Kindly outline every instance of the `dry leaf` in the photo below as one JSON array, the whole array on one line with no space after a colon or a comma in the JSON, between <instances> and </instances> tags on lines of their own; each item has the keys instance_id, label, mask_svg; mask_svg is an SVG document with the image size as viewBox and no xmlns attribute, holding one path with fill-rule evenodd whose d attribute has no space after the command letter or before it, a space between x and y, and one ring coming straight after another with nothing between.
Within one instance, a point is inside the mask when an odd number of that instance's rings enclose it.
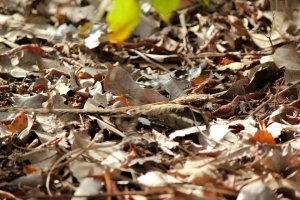
<instances>
[{"instance_id":1,"label":"dry leaf","mask_svg":"<svg viewBox=\"0 0 300 200\"><path fill-rule=\"evenodd\" d=\"M218 67L218 70L223 71L227 69L234 70L232 71L237 71L243 69L245 65L245 63L237 62L233 62L227 65L225 65Z\"/></svg>"},{"instance_id":2,"label":"dry leaf","mask_svg":"<svg viewBox=\"0 0 300 200\"><path fill-rule=\"evenodd\" d=\"M252 199L259 200L266 200L266 199L270 200L274 200L278 199L275 196L275 195L267 185L260 181L258 181L249 184L242 188L237 198L237 200L254 200Z\"/></svg>"},{"instance_id":3,"label":"dry leaf","mask_svg":"<svg viewBox=\"0 0 300 200\"><path fill-rule=\"evenodd\" d=\"M23 172L26 174L29 174L37 172L39 170L37 168L31 165L28 165L23 168Z\"/></svg>"},{"instance_id":4,"label":"dry leaf","mask_svg":"<svg viewBox=\"0 0 300 200\"><path fill-rule=\"evenodd\" d=\"M7 128L11 133L22 132L26 127L27 129L28 122L27 118L24 112L22 112L18 114L12 122L8 125L7 124Z\"/></svg>"},{"instance_id":5,"label":"dry leaf","mask_svg":"<svg viewBox=\"0 0 300 200\"><path fill-rule=\"evenodd\" d=\"M143 88L138 85L133 79L129 72L126 71L126 70L119 66L110 66L109 71L103 82L104 88L107 92L108 91L112 92L118 95L126 97L131 105L136 105L152 103L156 102L165 101L168 99L155 90L150 88Z\"/></svg>"},{"instance_id":6,"label":"dry leaf","mask_svg":"<svg viewBox=\"0 0 300 200\"><path fill-rule=\"evenodd\" d=\"M298 54L297 53L296 45L294 43L291 43L284 45L276 50L273 56L274 61L278 68L286 67L285 68L285 76L284 76L286 83L292 83L290 82L296 81L300 79L300 58Z\"/></svg>"},{"instance_id":7,"label":"dry leaf","mask_svg":"<svg viewBox=\"0 0 300 200\"><path fill-rule=\"evenodd\" d=\"M261 143L274 144L275 144L275 140L272 135L272 134L268 132L265 130L258 130L255 134L251 139L257 142Z\"/></svg>"},{"instance_id":8,"label":"dry leaf","mask_svg":"<svg viewBox=\"0 0 300 200\"><path fill-rule=\"evenodd\" d=\"M96 195L99 193L99 189L104 186L101 180L96 178L88 177L84 179L80 182L80 185L76 190L74 194L74 196L89 196ZM86 199L85 197L73 197L72 200L79 200Z\"/></svg>"}]
</instances>

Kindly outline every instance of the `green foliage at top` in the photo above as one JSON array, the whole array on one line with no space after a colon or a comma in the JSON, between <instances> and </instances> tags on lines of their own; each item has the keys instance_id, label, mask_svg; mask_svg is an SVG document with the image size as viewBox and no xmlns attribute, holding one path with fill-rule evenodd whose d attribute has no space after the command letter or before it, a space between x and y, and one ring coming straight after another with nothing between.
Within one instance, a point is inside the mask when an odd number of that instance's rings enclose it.
<instances>
[{"instance_id":1,"label":"green foliage at top","mask_svg":"<svg viewBox=\"0 0 300 200\"><path fill-rule=\"evenodd\" d=\"M119 42L125 40L130 34L137 25L138 25L139 21L140 7L136 0L114 0L113 2L112 9L108 14L106 19L109 25L109 29L113 32L109 35L109 40L115 42Z\"/></svg>"},{"instance_id":2,"label":"green foliage at top","mask_svg":"<svg viewBox=\"0 0 300 200\"><path fill-rule=\"evenodd\" d=\"M169 16L171 12L175 10L178 6L180 1L178 0L151 0L151 3L154 8L162 18L165 22L169 23Z\"/></svg>"},{"instance_id":3,"label":"green foliage at top","mask_svg":"<svg viewBox=\"0 0 300 200\"><path fill-rule=\"evenodd\" d=\"M121 42L125 40L139 23L140 15L141 9L140 11L140 6L137 0L113 0L112 10L108 14L106 19L109 25L109 29L112 33L107 38L112 42ZM170 13L176 9L178 5L180 0L151 0L152 5L165 22L169 23L169 17Z\"/></svg>"},{"instance_id":4,"label":"green foliage at top","mask_svg":"<svg viewBox=\"0 0 300 200\"><path fill-rule=\"evenodd\" d=\"M201 5L205 7L209 7L210 1L211 0L198 0L198 1L200 4Z\"/></svg>"},{"instance_id":5,"label":"green foliage at top","mask_svg":"<svg viewBox=\"0 0 300 200\"><path fill-rule=\"evenodd\" d=\"M121 42L125 40L139 23L141 10L138 0L113 0L112 10L108 14L106 19L108 23L111 33L107 38L112 42ZM150 2L156 11L166 23L169 23L169 17L172 11L176 10L181 0L150 0ZM210 0L198 0L202 6L208 6Z\"/></svg>"}]
</instances>

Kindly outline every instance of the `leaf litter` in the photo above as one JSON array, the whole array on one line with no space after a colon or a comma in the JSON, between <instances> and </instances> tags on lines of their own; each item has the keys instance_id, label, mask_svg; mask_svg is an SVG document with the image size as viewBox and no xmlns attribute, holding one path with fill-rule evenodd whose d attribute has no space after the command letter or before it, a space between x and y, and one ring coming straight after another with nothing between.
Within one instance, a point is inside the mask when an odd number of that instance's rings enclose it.
<instances>
[{"instance_id":1,"label":"leaf litter","mask_svg":"<svg viewBox=\"0 0 300 200\"><path fill-rule=\"evenodd\" d=\"M107 42L107 36L117 40L128 35L130 30L125 29L118 35L109 35L105 21L93 22L93 13L97 12L99 1L21 1L15 0L0 4L1 15L0 54L0 175L1 179L0 192L1 199L179 199L300 199L299 165L300 103L299 59L298 14L294 9L290 15L286 10L300 6L296 1L285 1L291 4L279 5L282 1L211 1L209 8L186 1L181 1L181 8L171 15L167 25L154 13L147 3L140 8L143 12L139 25L127 41L115 44ZM94 23L88 30L84 28L89 20Z\"/></svg>"}]
</instances>

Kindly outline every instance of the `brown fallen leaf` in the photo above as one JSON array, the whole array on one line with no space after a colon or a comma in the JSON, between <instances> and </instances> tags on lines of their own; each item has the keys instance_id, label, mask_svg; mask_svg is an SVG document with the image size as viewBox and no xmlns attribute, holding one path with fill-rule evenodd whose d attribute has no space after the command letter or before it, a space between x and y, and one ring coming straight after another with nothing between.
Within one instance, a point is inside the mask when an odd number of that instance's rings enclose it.
<instances>
[{"instance_id":1,"label":"brown fallen leaf","mask_svg":"<svg viewBox=\"0 0 300 200\"><path fill-rule=\"evenodd\" d=\"M275 62L265 62L267 63L260 64L251 69L249 76L250 76L251 80L249 84L245 89L246 92L248 93L252 93L263 88L263 87L269 83L274 81L277 77L277 72L279 71L278 67L273 63Z\"/></svg>"},{"instance_id":2,"label":"brown fallen leaf","mask_svg":"<svg viewBox=\"0 0 300 200\"><path fill-rule=\"evenodd\" d=\"M245 86L248 82L248 80L246 79L243 79L239 80L233 83L229 89L222 95L220 96L223 98L227 99L231 99L237 96L238 95L245 95Z\"/></svg>"},{"instance_id":3,"label":"brown fallen leaf","mask_svg":"<svg viewBox=\"0 0 300 200\"><path fill-rule=\"evenodd\" d=\"M123 96L128 100L130 105L136 105L152 103L163 101L167 101L167 98L165 97L155 90L150 88L143 88L138 85L133 79L130 73L126 71L126 70L119 66L109 66L109 71L103 82L104 88L106 90L118 95Z\"/></svg>"},{"instance_id":4,"label":"brown fallen leaf","mask_svg":"<svg viewBox=\"0 0 300 200\"><path fill-rule=\"evenodd\" d=\"M113 93L120 95L124 95L124 93L127 93L127 90L138 88L140 88L139 86L133 79L129 72L128 72L123 68L119 66L115 66L109 65L108 68L108 73L103 82L104 89Z\"/></svg>"},{"instance_id":5,"label":"brown fallen leaf","mask_svg":"<svg viewBox=\"0 0 300 200\"><path fill-rule=\"evenodd\" d=\"M212 111L212 116L215 117L228 117L234 115L236 107L238 106L239 101L240 97L238 96L236 96L231 102L227 104L220 107L213 112Z\"/></svg>"}]
</instances>

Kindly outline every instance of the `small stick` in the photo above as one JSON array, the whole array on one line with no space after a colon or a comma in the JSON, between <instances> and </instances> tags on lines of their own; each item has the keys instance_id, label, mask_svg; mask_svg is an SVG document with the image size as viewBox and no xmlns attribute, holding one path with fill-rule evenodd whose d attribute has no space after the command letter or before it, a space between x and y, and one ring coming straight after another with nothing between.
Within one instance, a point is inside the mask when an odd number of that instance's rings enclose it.
<instances>
[{"instance_id":1,"label":"small stick","mask_svg":"<svg viewBox=\"0 0 300 200\"><path fill-rule=\"evenodd\" d=\"M171 72L170 70L159 64L153 61L145 55L142 53L134 49L131 49L130 51L137 54L138 55L146 61L153 65L154 66L158 68L167 72Z\"/></svg>"},{"instance_id":2,"label":"small stick","mask_svg":"<svg viewBox=\"0 0 300 200\"><path fill-rule=\"evenodd\" d=\"M215 52L205 52L201 53L201 52L197 54L194 56L190 56L189 59L196 59L208 57L212 58L217 57L221 57L230 55L241 56L252 55L256 56L256 55L258 56L271 55L271 51L269 52L265 51L267 52L251 52L247 53L239 52L227 52L223 53Z\"/></svg>"},{"instance_id":3,"label":"small stick","mask_svg":"<svg viewBox=\"0 0 300 200\"><path fill-rule=\"evenodd\" d=\"M181 97L169 102L160 102L149 104L135 106L131 106L114 108L108 108L86 109L57 109L35 108L12 107L0 107L0 112L21 112L30 113L34 112L42 114L53 113L69 113L86 114L90 114L113 115L137 115L151 112L151 111L174 108L176 107L177 109L182 108L195 101L200 102L200 101L205 102L212 100L216 97L215 95L196 94L190 95L183 97Z\"/></svg>"}]
</instances>

